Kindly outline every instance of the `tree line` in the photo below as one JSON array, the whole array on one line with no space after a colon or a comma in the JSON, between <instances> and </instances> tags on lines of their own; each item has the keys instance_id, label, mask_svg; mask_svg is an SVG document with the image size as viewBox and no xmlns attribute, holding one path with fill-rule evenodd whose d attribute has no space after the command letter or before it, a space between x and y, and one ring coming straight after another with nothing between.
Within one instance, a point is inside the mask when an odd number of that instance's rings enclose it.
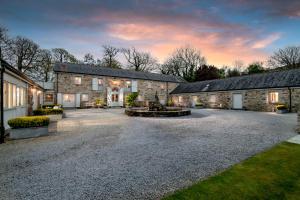
<instances>
[{"instance_id":1,"label":"tree line","mask_svg":"<svg viewBox=\"0 0 300 200\"><path fill-rule=\"evenodd\" d=\"M171 75L179 76L190 82L216 79L264 72L269 71L296 68L300 68L300 46L292 46L277 50L272 54L266 62L254 62L246 66L239 60L235 61L232 66L225 66L219 67L207 64L207 61L199 49L189 46L181 47L177 49L161 64L148 52L139 51L135 47L127 48L118 48L108 45L102 45L102 58L96 58L90 53L86 53L81 60L63 48L41 49L39 45L30 39L21 36L9 37L7 29L0 27L0 51L3 59L35 80L40 81L51 81L53 77L53 65L55 62L76 63L82 63L92 65L96 67L100 66L112 68L124 68L137 71L154 72ZM118 59L121 54L126 62L124 67Z\"/></svg>"}]
</instances>

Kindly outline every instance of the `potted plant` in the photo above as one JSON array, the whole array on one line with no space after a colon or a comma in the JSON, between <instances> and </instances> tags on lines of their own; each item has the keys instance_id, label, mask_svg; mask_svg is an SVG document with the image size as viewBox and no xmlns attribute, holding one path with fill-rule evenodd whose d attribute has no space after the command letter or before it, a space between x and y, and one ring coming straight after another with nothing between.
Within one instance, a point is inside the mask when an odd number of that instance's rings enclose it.
<instances>
[{"instance_id":1,"label":"potted plant","mask_svg":"<svg viewBox=\"0 0 300 200\"><path fill-rule=\"evenodd\" d=\"M289 112L287 106L282 104L280 104L276 106L276 113L281 114L288 113Z\"/></svg>"},{"instance_id":2,"label":"potted plant","mask_svg":"<svg viewBox=\"0 0 300 200\"><path fill-rule=\"evenodd\" d=\"M95 100L95 104L97 108L103 108L104 107L104 103L102 99L99 98Z\"/></svg>"},{"instance_id":3,"label":"potted plant","mask_svg":"<svg viewBox=\"0 0 300 200\"><path fill-rule=\"evenodd\" d=\"M49 117L49 118L51 122L53 121L57 121L61 119L62 119L63 115L63 109L61 108L56 108L55 106L52 108L48 108L42 109L44 108L38 109L33 111L33 115L36 116L45 116Z\"/></svg>"},{"instance_id":4,"label":"potted plant","mask_svg":"<svg viewBox=\"0 0 300 200\"><path fill-rule=\"evenodd\" d=\"M136 100L138 96L138 92L134 92L130 94L126 97L126 106L128 107L132 107L136 106Z\"/></svg>"},{"instance_id":5,"label":"potted plant","mask_svg":"<svg viewBox=\"0 0 300 200\"><path fill-rule=\"evenodd\" d=\"M11 128L10 132L9 130L9 135L11 139L22 139L27 138L38 137L48 135L48 126L50 121L49 117L43 116L27 116L23 117L19 117L12 119L8 120L8 124Z\"/></svg>"},{"instance_id":6,"label":"potted plant","mask_svg":"<svg viewBox=\"0 0 300 200\"><path fill-rule=\"evenodd\" d=\"M195 109L196 108L200 109L203 108L203 103L199 102L198 101L195 105Z\"/></svg>"}]
</instances>

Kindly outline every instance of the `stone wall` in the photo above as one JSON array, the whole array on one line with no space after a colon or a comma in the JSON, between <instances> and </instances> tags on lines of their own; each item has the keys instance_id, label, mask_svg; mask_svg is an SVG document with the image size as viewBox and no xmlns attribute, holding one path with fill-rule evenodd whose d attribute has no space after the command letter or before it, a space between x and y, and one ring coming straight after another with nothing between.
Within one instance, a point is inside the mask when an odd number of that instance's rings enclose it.
<instances>
[{"instance_id":1,"label":"stone wall","mask_svg":"<svg viewBox=\"0 0 300 200\"><path fill-rule=\"evenodd\" d=\"M105 102L107 102L107 87L113 88L114 87L122 88L126 88L126 81L131 80L131 79L100 76L87 75L66 73L58 73L58 83L56 86L56 79L54 84L55 93L76 94L76 93L87 94L89 98L89 102L93 102L97 99L101 99ZM154 96L157 91L160 100L167 103L168 94L177 87L178 83L171 83L155 81L147 80L137 80L137 84L139 95L139 100L145 102L149 101L154 100ZM103 81L103 85L102 90L96 91L92 90L92 78L101 78ZM74 85L74 79L77 75L81 77L81 85ZM126 97L131 91L126 91L128 92L124 92L124 103Z\"/></svg>"},{"instance_id":2,"label":"stone wall","mask_svg":"<svg viewBox=\"0 0 300 200\"><path fill-rule=\"evenodd\" d=\"M271 112L275 111L275 106L278 104L285 104L289 109L290 103L290 94L288 88L281 89L257 89L249 90L231 91L209 92L194 93L184 94L180 94L172 95L172 99L175 105L179 106L188 107L192 107L195 105L195 101L199 101L207 108L212 108L233 109L233 100L232 98L233 94L238 93L243 95L243 106L245 110L260 111ZM296 109L300 102L300 88L291 88L292 108L292 112L296 112ZM270 103L269 98L269 94L272 92L278 92L278 96L279 98L277 103L275 104ZM211 101L211 96L215 96L216 101L214 102Z\"/></svg>"}]
</instances>

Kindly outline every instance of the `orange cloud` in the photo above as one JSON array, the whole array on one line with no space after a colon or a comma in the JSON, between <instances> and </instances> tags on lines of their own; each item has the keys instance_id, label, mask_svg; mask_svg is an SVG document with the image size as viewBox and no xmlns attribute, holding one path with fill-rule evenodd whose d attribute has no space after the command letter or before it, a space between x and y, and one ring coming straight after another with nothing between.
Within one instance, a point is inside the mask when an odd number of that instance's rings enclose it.
<instances>
[{"instance_id":1,"label":"orange cloud","mask_svg":"<svg viewBox=\"0 0 300 200\"><path fill-rule=\"evenodd\" d=\"M177 48L186 45L190 45L201 50L203 54L207 59L208 63L218 65L232 65L233 61L238 60L242 60L246 63L248 63L259 60L265 60L268 55L261 49L267 46L280 37L280 34L273 34L262 40L257 40L253 35L241 35L238 37L228 34L214 32L196 31L192 29L185 29L181 26L158 24L160 25L134 24L110 24L108 31L111 36L134 43L140 42L138 47L146 51L150 52L162 62Z\"/></svg>"}]
</instances>

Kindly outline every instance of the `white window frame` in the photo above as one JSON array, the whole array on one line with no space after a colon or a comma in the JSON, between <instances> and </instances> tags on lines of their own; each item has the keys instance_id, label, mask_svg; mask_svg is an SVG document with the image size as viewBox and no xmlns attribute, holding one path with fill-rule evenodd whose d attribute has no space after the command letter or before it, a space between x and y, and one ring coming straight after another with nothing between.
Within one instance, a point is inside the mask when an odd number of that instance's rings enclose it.
<instances>
[{"instance_id":1,"label":"white window frame","mask_svg":"<svg viewBox=\"0 0 300 200\"><path fill-rule=\"evenodd\" d=\"M217 99L216 94L211 94L209 97L209 102L212 103L216 103Z\"/></svg>"},{"instance_id":2,"label":"white window frame","mask_svg":"<svg viewBox=\"0 0 300 200\"><path fill-rule=\"evenodd\" d=\"M130 80L126 80L125 82L126 88L131 89L132 87L132 81Z\"/></svg>"},{"instance_id":3,"label":"white window frame","mask_svg":"<svg viewBox=\"0 0 300 200\"><path fill-rule=\"evenodd\" d=\"M75 76L74 79L74 84L77 85L81 85L82 81L82 77L80 76Z\"/></svg>"},{"instance_id":4,"label":"white window frame","mask_svg":"<svg viewBox=\"0 0 300 200\"><path fill-rule=\"evenodd\" d=\"M81 101L89 101L89 95L87 94L81 94Z\"/></svg>"},{"instance_id":5,"label":"white window frame","mask_svg":"<svg viewBox=\"0 0 300 200\"><path fill-rule=\"evenodd\" d=\"M269 95L269 102L272 103L278 103L279 101L279 93L277 92L270 92Z\"/></svg>"},{"instance_id":6,"label":"white window frame","mask_svg":"<svg viewBox=\"0 0 300 200\"><path fill-rule=\"evenodd\" d=\"M54 94L52 92L51 94L49 93L47 94L46 92L45 97L45 102L53 102L54 100ZM48 101L47 96L47 95L51 95L52 96L52 100L50 101Z\"/></svg>"}]
</instances>

